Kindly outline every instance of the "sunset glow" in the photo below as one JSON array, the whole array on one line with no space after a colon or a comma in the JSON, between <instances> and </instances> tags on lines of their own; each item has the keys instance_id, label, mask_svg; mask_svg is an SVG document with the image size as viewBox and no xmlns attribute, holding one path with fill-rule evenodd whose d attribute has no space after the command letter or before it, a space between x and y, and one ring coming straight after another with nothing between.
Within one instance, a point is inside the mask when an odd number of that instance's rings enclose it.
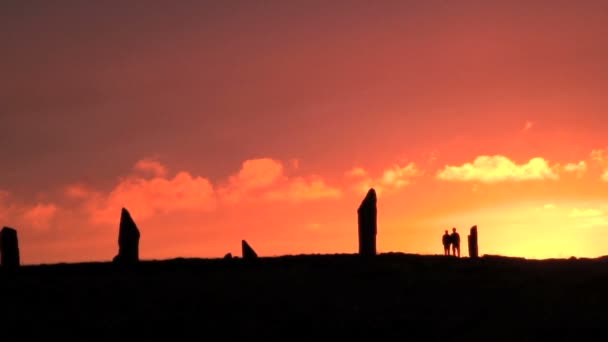
<instances>
[{"instance_id":1,"label":"sunset glow","mask_svg":"<svg viewBox=\"0 0 608 342\"><path fill-rule=\"evenodd\" d=\"M182 257L216 258L229 252L240 256L240 241L245 238L260 256L321 253L354 253L357 249L357 207L371 186L378 194L378 252L442 254L441 235L455 226L462 237L462 256L467 256L466 236L471 226L479 226L479 253L538 258L596 257L608 254L608 45L608 5L601 2L548 1L544 2L483 1L325 2L321 1L71 2L49 5L10 1L0 6L0 39L3 43L0 72L0 225L18 229L22 264L111 260L116 253L120 208L127 207L141 231L140 255L143 260Z\"/></svg>"}]
</instances>

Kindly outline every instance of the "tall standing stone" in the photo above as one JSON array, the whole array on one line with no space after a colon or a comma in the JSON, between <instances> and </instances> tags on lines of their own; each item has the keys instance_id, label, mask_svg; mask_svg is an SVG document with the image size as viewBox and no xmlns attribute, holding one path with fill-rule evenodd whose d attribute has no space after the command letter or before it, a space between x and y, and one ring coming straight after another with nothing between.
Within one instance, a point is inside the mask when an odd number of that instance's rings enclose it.
<instances>
[{"instance_id":1,"label":"tall standing stone","mask_svg":"<svg viewBox=\"0 0 608 342\"><path fill-rule=\"evenodd\" d=\"M468 241L469 257L472 258L478 258L478 240L477 231L477 227L476 225L470 228L470 234L468 237Z\"/></svg>"},{"instance_id":2,"label":"tall standing stone","mask_svg":"<svg viewBox=\"0 0 608 342\"><path fill-rule=\"evenodd\" d=\"M139 247L140 233L138 228L128 211L124 208L122 208L120 221L118 242L119 248L118 254L114 257L113 261L119 263L135 263L139 261Z\"/></svg>"},{"instance_id":3,"label":"tall standing stone","mask_svg":"<svg viewBox=\"0 0 608 342\"><path fill-rule=\"evenodd\" d=\"M17 232L15 229L8 227L4 227L0 232L0 265L4 268L17 268L20 264L20 257L19 252Z\"/></svg>"},{"instance_id":4,"label":"tall standing stone","mask_svg":"<svg viewBox=\"0 0 608 342\"><path fill-rule=\"evenodd\" d=\"M377 206L376 208L377 199L375 190L371 188L363 200L357 211L358 215L358 224L359 246L359 254L363 256L372 256L376 255L377 216Z\"/></svg>"},{"instance_id":5,"label":"tall standing stone","mask_svg":"<svg viewBox=\"0 0 608 342\"><path fill-rule=\"evenodd\" d=\"M244 240L242 240L242 256L244 260L250 260L257 259L257 254L248 243Z\"/></svg>"}]
</instances>

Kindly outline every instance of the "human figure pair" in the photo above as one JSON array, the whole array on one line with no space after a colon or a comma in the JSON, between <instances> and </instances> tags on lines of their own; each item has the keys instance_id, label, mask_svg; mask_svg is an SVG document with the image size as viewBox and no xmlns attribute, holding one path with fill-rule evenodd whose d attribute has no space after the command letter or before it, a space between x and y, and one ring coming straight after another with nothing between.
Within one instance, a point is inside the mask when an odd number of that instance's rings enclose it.
<instances>
[{"instance_id":1,"label":"human figure pair","mask_svg":"<svg viewBox=\"0 0 608 342\"><path fill-rule=\"evenodd\" d=\"M448 233L448 230L446 230L442 238L442 242L444 247L444 255L450 255L450 248L452 252L452 255L460 257L460 237L456 230L456 228L454 227L451 234Z\"/></svg>"}]
</instances>

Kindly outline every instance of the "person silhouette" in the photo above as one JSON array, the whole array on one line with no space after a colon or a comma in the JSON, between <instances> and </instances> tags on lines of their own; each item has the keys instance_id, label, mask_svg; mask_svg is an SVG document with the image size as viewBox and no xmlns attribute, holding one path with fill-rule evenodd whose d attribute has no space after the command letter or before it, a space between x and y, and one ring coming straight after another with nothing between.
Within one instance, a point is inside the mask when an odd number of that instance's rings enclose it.
<instances>
[{"instance_id":1,"label":"person silhouette","mask_svg":"<svg viewBox=\"0 0 608 342\"><path fill-rule=\"evenodd\" d=\"M448 230L445 230L445 232L442 238L442 241L444 249L444 255L450 255L450 251L451 239L450 235L448 234Z\"/></svg>"},{"instance_id":2,"label":"person silhouette","mask_svg":"<svg viewBox=\"0 0 608 342\"><path fill-rule=\"evenodd\" d=\"M460 237L458 233L457 234L456 229L454 226L452 229L452 234L450 235L451 239L452 247L452 252L454 256L456 256L460 257Z\"/></svg>"}]
</instances>

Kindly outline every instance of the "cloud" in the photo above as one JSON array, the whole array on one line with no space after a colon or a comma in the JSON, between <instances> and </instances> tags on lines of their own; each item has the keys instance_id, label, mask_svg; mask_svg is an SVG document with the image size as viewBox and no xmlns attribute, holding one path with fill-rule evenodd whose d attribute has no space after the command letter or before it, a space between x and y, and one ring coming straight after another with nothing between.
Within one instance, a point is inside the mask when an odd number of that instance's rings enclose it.
<instances>
[{"instance_id":1,"label":"cloud","mask_svg":"<svg viewBox=\"0 0 608 342\"><path fill-rule=\"evenodd\" d=\"M283 174L283 164L270 158L263 158L243 161L241 168L237 174L229 177L228 184L218 190L222 198L230 202L236 202L249 195L268 188L287 178Z\"/></svg>"},{"instance_id":2,"label":"cloud","mask_svg":"<svg viewBox=\"0 0 608 342\"><path fill-rule=\"evenodd\" d=\"M587 165L585 161L581 161L578 163L569 163L564 166L564 171L570 173L576 173L576 176L579 178L583 176L587 169Z\"/></svg>"},{"instance_id":3,"label":"cloud","mask_svg":"<svg viewBox=\"0 0 608 342\"><path fill-rule=\"evenodd\" d=\"M159 213L167 213L182 210L195 210L210 211L216 207L213 185L205 178L193 176L187 172L179 172L172 178L155 177L150 179L138 177L131 177L121 180L116 186L102 201L101 208L94 213L97 221L116 221L122 207L128 208L130 212L140 219L144 219Z\"/></svg>"},{"instance_id":4,"label":"cloud","mask_svg":"<svg viewBox=\"0 0 608 342\"><path fill-rule=\"evenodd\" d=\"M600 210L594 209L582 209L575 208L569 213L568 217L575 217L577 218L582 217L594 217L603 216L604 212Z\"/></svg>"},{"instance_id":5,"label":"cloud","mask_svg":"<svg viewBox=\"0 0 608 342\"><path fill-rule=\"evenodd\" d=\"M392 192L411 184L413 178L423 175L423 171L419 170L415 163L411 162L406 165L402 166L398 164L394 164L388 168L382 171L381 176L374 178L364 169L360 167L356 167L347 172L346 171L346 176L355 180L354 188L357 192L366 193L369 189L373 187L377 193L388 192Z\"/></svg>"},{"instance_id":6,"label":"cloud","mask_svg":"<svg viewBox=\"0 0 608 342\"><path fill-rule=\"evenodd\" d=\"M411 162L404 166L400 166L396 164L389 168L384 171L381 179L381 183L384 188L398 189L407 185L411 183L410 182L411 178L421 175L422 173L416 166L413 162Z\"/></svg>"},{"instance_id":7,"label":"cloud","mask_svg":"<svg viewBox=\"0 0 608 342\"><path fill-rule=\"evenodd\" d=\"M84 208L94 223L105 223L116 222L119 217L121 208L126 207L137 219L142 220L157 214L164 214L184 210L210 211L216 207L215 191L210 181L204 177L194 176L185 171L179 172L172 177L167 176L166 167L159 162L146 160L141 160L134 164L134 171L146 171L146 175L134 173L120 179L116 185L108 192L94 190L82 184L73 184L66 187L63 193L70 199L81 200Z\"/></svg>"},{"instance_id":8,"label":"cloud","mask_svg":"<svg viewBox=\"0 0 608 342\"><path fill-rule=\"evenodd\" d=\"M601 210L595 209L583 209L573 208L567 216L576 220L578 227L585 228L591 228L608 225L608 220L606 219L605 212Z\"/></svg>"},{"instance_id":9,"label":"cloud","mask_svg":"<svg viewBox=\"0 0 608 342\"><path fill-rule=\"evenodd\" d=\"M219 188L218 192L222 200L231 203L236 203L245 200L257 200L261 199L268 200L304 201L328 198L339 198L342 190L328 185L321 177L314 175L307 177L301 177L289 178L284 173L284 168L282 162L267 158L256 159L246 160L237 174L229 177L227 184Z\"/></svg>"},{"instance_id":10,"label":"cloud","mask_svg":"<svg viewBox=\"0 0 608 342\"><path fill-rule=\"evenodd\" d=\"M271 200L286 200L295 202L300 201L313 200L327 198L338 198L342 195L339 189L328 186L322 179L317 176L313 176L307 180L301 177L296 178L288 182L286 186L279 187L278 189L268 191L261 197Z\"/></svg>"},{"instance_id":11,"label":"cloud","mask_svg":"<svg viewBox=\"0 0 608 342\"><path fill-rule=\"evenodd\" d=\"M428 158L428 162L432 163L439 159L439 152L438 150L434 150L430 152Z\"/></svg>"},{"instance_id":12,"label":"cloud","mask_svg":"<svg viewBox=\"0 0 608 342\"><path fill-rule=\"evenodd\" d=\"M363 177L367 175L367 171L364 169L360 167L354 167L354 168L346 172L345 175L349 177Z\"/></svg>"},{"instance_id":13,"label":"cloud","mask_svg":"<svg viewBox=\"0 0 608 342\"><path fill-rule=\"evenodd\" d=\"M590 158L593 162L594 161L604 168L603 172L602 170L601 180L605 182L608 182L608 149L595 149L597 150L592 150L590 154Z\"/></svg>"},{"instance_id":14,"label":"cloud","mask_svg":"<svg viewBox=\"0 0 608 342\"><path fill-rule=\"evenodd\" d=\"M557 207L553 204L546 204L542 207L545 209L554 209Z\"/></svg>"},{"instance_id":15,"label":"cloud","mask_svg":"<svg viewBox=\"0 0 608 342\"><path fill-rule=\"evenodd\" d=\"M93 191L86 186L82 184L71 184L67 186L66 186L64 190L64 195L69 198L72 199L85 199L91 195Z\"/></svg>"},{"instance_id":16,"label":"cloud","mask_svg":"<svg viewBox=\"0 0 608 342\"><path fill-rule=\"evenodd\" d=\"M166 167L159 162L151 159L143 159L136 162L134 166L134 170L152 174L154 176L159 177L163 177L167 175L167 171Z\"/></svg>"},{"instance_id":17,"label":"cloud","mask_svg":"<svg viewBox=\"0 0 608 342\"><path fill-rule=\"evenodd\" d=\"M58 206L52 203L39 203L34 206L30 208L25 209L23 216L24 221L31 227L37 229L49 229L51 220L54 218L58 210Z\"/></svg>"},{"instance_id":18,"label":"cloud","mask_svg":"<svg viewBox=\"0 0 608 342\"><path fill-rule=\"evenodd\" d=\"M6 221L9 216L9 213L13 210L12 206L9 205L8 201L9 195L10 195L8 191L0 190L0 220L5 221Z\"/></svg>"},{"instance_id":19,"label":"cloud","mask_svg":"<svg viewBox=\"0 0 608 342\"><path fill-rule=\"evenodd\" d=\"M447 166L442 170L438 171L437 176L438 179L449 181L477 181L485 183L494 183L508 181L513 181L546 180L544 179L555 180L560 176L553 170L543 158L538 157L530 159L527 163L519 165L515 163L506 157L500 155L488 156L479 156L471 163L466 163L460 166Z\"/></svg>"},{"instance_id":20,"label":"cloud","mask_svg":"<svg viewBox=\"0 0 608 342\"><path fill-rule=\"evenodd\" d=\"M0 224L4 225L5 224L14 228L30 228L43 230L50 229L52 220L56 217L60 207L53 203L39 203L33 204L11 201L10 194L9 192L0 190L0 220L1 220Z\"/></svg>"},{"instance_id":21,"label":"cloud","mask_svg":"<svg viewBox=\"0 0 608 342\"><path fill-rule=\"evenodd\" d=\"M606 149L597 149L591 151L590 156L591 160L600 163L601 165L605 165L608 160L608 153Z\"/></svg>"}]
</instances>

